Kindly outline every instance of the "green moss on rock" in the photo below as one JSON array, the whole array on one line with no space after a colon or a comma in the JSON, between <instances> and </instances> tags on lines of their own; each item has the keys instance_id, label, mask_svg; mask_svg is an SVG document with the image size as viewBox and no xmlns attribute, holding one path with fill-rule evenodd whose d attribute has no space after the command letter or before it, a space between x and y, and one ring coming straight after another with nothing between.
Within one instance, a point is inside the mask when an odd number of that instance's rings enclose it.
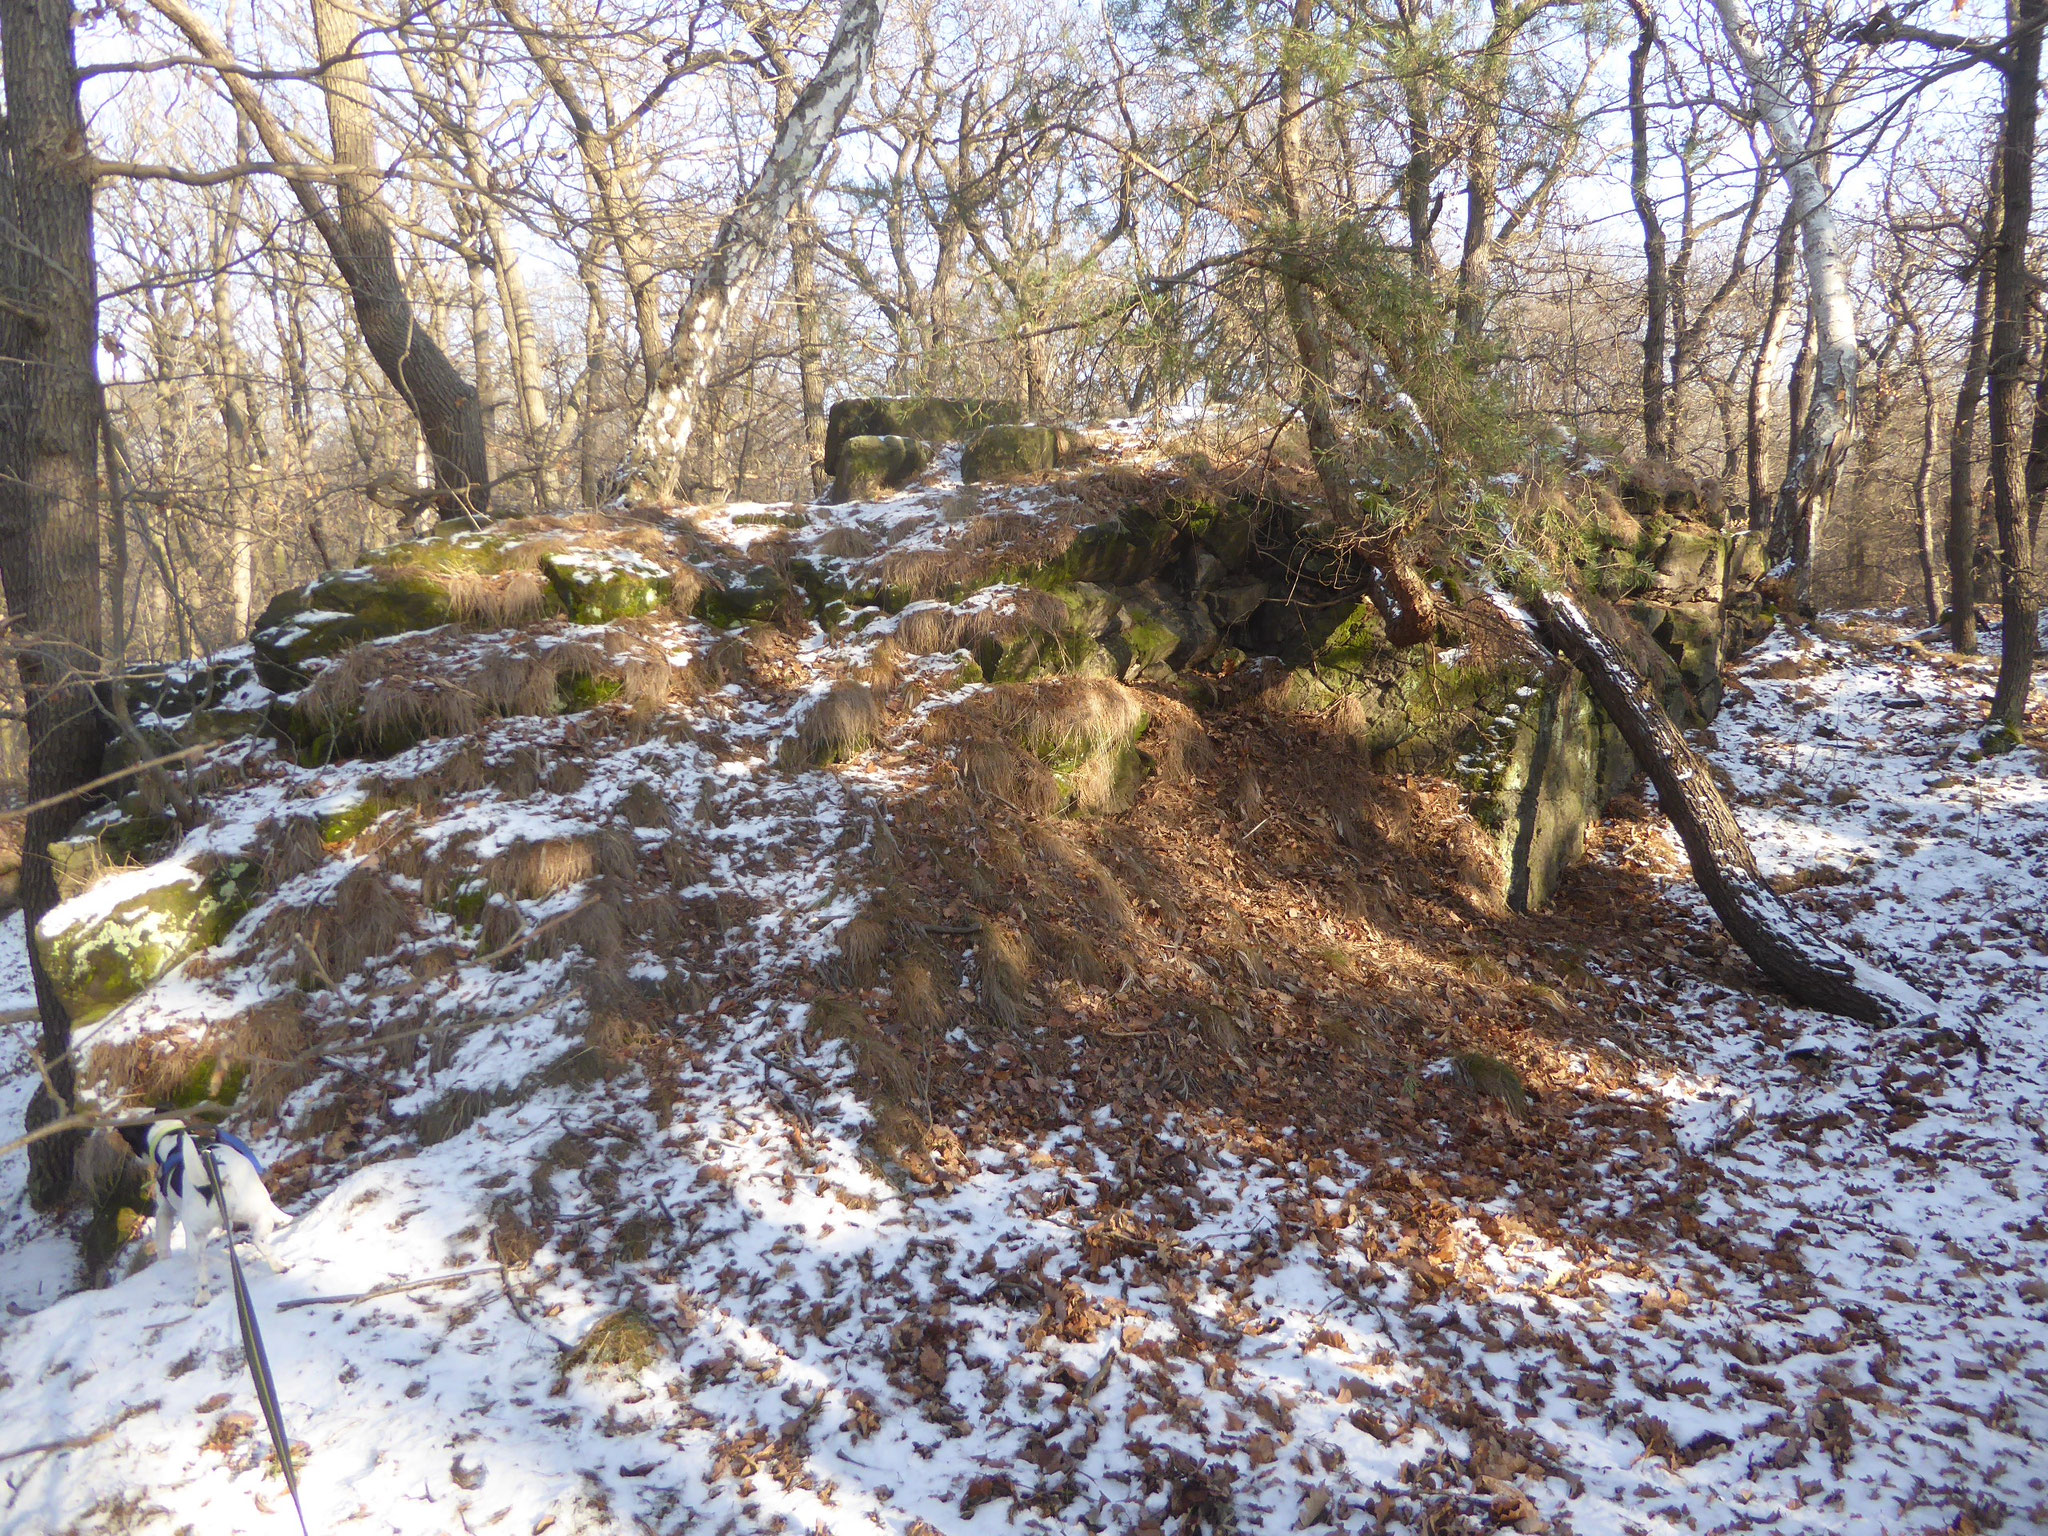
<instances>
[{"instance_id":1,"label":"green moss on rock","mask_svg":"<svg viewBox=\"0 0 2048 1536\"><path fill-rule=\"evenodd\" d=\"M963 484L1041 477L1085 454L1090 445L1085 435L1064 427L1010 423L1003 423L984 427L964 441L960 472Z\"/></svg>"},{"instance_id":2,"label":"green moss on rock","mask_svg":"<svg viewBox=\"0 0 2048 1536\"><path fill-rule=\"evenodd\" d=\"M274 598L259 618L253 640L257 673L264 685L279 693L295 691L309 681L316 662L333 657L365 641L439 627L453 621L449 595L440 583L422 572L392 567L367 567L331 573L303 587Z\"/></svg>"},{"instance_id":3,"label":"green moss on rock","mask_svg":"<svg viewBox=\"0 0 2048 1536\"><path fill-rule=\"evenodd\" d=\"M841 443L829 498L834 504L870 499L885 489L896 489L908 484L930 465L931 454L926 444L916 438L897 435L861 435Z\"/></svg>"},{"instance_id":4,"label":"green moss on rock","mask_svg":"<svg viewBox=\"0 0 2048 1536\"><path fill-rule=\"evenodd\" d=\"M828 474L837 475L845 442L860 436L898 436L934 443L956 442L988 424L1017 421L1022 415L1021 407L1014 401L923 396L850 398L834 402L828 417L823 467Z\"/></svg>"},{"instance_id":5,"label":"green moss on rock","mask_svg":"<svg viewBox=\"0 0 2048 1536\"><path fill-rule=\"evenodd\" d=\"M571 619L580 624L602 624L655 612L671 603L675 589L674 577L667 567L644 555L626 549L578 549L546 555L539 564Z\"/></svg>"},{"instance_id":6,"label":"green moss on rock","mask_svg":"<svg viewBox=\"0 0 2048 1536\"><path fill-rule=\"evenodd\" d=\"M36 928L36 942L45 967L74 1024L91 1023L141 991L183 960L218 941L247 909L255 893L255 874L239 861L209 874L176 864L161 864L110 877L47 914Z\"/></svg>"}]
</instances>

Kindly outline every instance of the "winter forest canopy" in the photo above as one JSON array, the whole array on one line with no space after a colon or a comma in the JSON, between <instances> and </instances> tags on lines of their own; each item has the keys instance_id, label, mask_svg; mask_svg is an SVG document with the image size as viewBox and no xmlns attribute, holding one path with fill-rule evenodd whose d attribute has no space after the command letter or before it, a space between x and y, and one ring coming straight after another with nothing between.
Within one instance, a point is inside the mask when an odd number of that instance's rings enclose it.
<instances>
[{"instance_id":1,"label":"winter forest canopy","mask_svg":"<svg viewBox=\"0 0 2048 1536\"><path fill-rule=\"evenodd\" d=\"M2035 202L2046 0L1052 0L125 0L0 0L0 1298L1 1536L236 1521L304 1433L307 1488L362 1529L646 1530L1559 1531L1969 1532L2044 1521L2048 1007L2039 536L2048 490L2048 319ZM289 1433L245 1415L219 1320L144 1258L205 1249L143 1130L170 1113L239 1128L283 1215L256 1309L283 1340ZM123 1401L127 1346L163 1395Z\"/></svg>"}]
</instances>

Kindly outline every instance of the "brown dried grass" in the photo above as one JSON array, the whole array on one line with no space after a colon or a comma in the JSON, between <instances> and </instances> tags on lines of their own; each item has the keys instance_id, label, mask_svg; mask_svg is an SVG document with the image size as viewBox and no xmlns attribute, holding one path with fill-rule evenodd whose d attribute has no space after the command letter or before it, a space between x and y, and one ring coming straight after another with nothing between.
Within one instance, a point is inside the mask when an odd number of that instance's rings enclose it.
<instances>
[{"instance_id":1,"label":"brown dried grass","mask_svg":"<svg viewBox=\"0 0 2048 1536\"><path fill-rule=\"evenodd\" d=\"M493 890L510 893L524 900L543 899L601 874L630 883L638 869L638 846L630 834L616 827L593 832L540 840L517 842L484 862L480 872Z\"/></svg>"},{"instance_id":2,"label":"brown dried grass","mask_svg":"<svg viewBox=\"0 0 2048 1536\"><path fill-rule=\"evenodd\" d=\"M556 600L552 584L538 569L528 568L486 575L472 572L451 572L442 579L450 600L451 609L458 622L474 628L498 629L518 627L542 618L554 607Z\"/></svg>"},{"instance_id":3,"label":"brown dried grass","mask_svg":"<svg viewBox=\"0 0 2048 1536\"><path fill-rule=\"evenodd\" d=\"M784 767L801 768L822 766L851 757L876 742L884 725L881 704L872 689L860 683L838 683L806 707L779 752Z\"/></svg>"},{"instance_id":4,"label":"brown dried grass","mask_svg":"<svg viewBox=\"0 0 2048 1536\"><path fill-rule=\"evenodd\" d=\"M813 545L817 557L828 559L862 559L872 554L876 546L873 536L855 527L840 525L826 530Z\"/></svg>"}]
</instances>

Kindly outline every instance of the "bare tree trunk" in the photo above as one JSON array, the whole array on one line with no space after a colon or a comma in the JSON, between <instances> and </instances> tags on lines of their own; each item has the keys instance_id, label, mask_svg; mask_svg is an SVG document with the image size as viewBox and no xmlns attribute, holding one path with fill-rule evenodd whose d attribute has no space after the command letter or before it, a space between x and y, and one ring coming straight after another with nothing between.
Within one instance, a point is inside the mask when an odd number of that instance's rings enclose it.
<instances>
[{"instance_id":1,"label":"bare tree trunk","mask_svg":"<svg viewBox=\"0 0 2048 1536\"><path fill-rule=\"evenodd\" d=\"M1413 47L1426 23L1419 0L1396 0L1400 31L1411 46L1401 77L1407 157L1401 179L1403 210L1409 233L1411 264L1416 275L1427 283L1436 276L1437 264L1433 242L1434 214L1432 190L1437 170L1431 77L1418 65Z\"/></svg>"},{"instance_id":2,"label":"bare tree trunk","mask_svg":"<svg viewBox=\"0 0 2048 1536\"><path fill-rule=\"evenodd\" d=\"M1994 253L1998 246L2003 204L2003 150L1994 146L1977 265L1969 345L1950 433L1946 552L1949 571L1950 643L1957 653L1974 654L1977 649L1975 588L1978 512L1973 473L1974 428L1986 378L1990 349Z\"/></svg>"},{"instance_id":3,"label":"bare tree trunk","mask_svg":"<svg viewBox=\"0 0 2048 1536\"><path fill-rule=\"evenodd\" d=\"M254 580L253 494L247 481L253 466L253 404L248 363L237 337L235 308L230 280L235 235L240 225L247 182L238 179L228 186L226 208L214 211L211 288L217 400L224 434L225 508L229 525L229 558L234 638L246 637L253 612ZM238 147L247 159L248 139L246 123L238 120Z\"/></svg>"},{"instance_id":4,"label":"bare tree trunk","mask_svg":"<svg viewBox=\"0 0 2048 1536\"><path fill-rule=\"evenodd\" d=\"M830 478L823 469L826 426L823 329L816 275L816 236L808 214L793 223L790 255L791 269L791 298L798 339L798 366L806 448L812 494L820 498L827 492Z\"/></svg>"},{"instance_id":5,"label":"bare tree trunk","mask_svg":"<svg viewBox=\"0 0 2048 1536\"><path fill-rule=\"evenodd\" d=\"M301 208L320 235L347 286L366 347L428 441L444 511L487 512L489 476L477 391L454 368L433 336L416 321L399 269L388 219L377 198L378 178L367 60L354 53L355 37L335 0L311 0L336 167L337 209L329 210L308 178L292 174L286 178ZM250 78L211 27L183 0L151 0L151 5L182 33L221 81L278 166L300 166L294 142L263 103Z\"/></svg>"},{"instance_id":6,"label":"bare tree trunk","mask_svg":"<svg viewBox=\"0 0 2048 1536\"><path fill-rule=\"evenodd\" d=\"M1774 381L1788 333L1796 247L1796 223L1789 208L1779 230L1775 251L1772 283L1762 336L1754 360L1748 387L1745 449L1748 493L1748 528L1762 532L1769 527L1770 499L1766 473L1767 437Z\"/></svg>"},{"instance_id":7,"label":"bare tree trunk","mask_svg":"<svg viewBox=\"0 0 2048 1536\"><path fill-rule=\"evenodd\" d=\"M1291 253L1282 259L1280 278L1284 305L1300 361L1301 383L1300 405L1311 455L1331 517L1341 529L1357 528L1360 521L1352 479L1334 419L1330 353L1312 293L1300 269L1301 255ZM1390 538L1367 529L1368 593L1393 645L1416 645L1436 631L1435 603L1427 583L1402 558ZM1307 224L1308 194L1303 180L1306 154L1300 49L1284 50L1279 71L1278 177L1285 210L1297 238ZM1293 27L1306 40L1317 0L1294 0Z\"/></svg>"},{"instance_id":8,"label":"bare tree trunk","mask_svg":"<svg viewBox=\"0 0 2048 1536\"><path fill-rule=\"evenodd\" d=\"M1907 321L1913 332L1913 351L1923 408L1923 427L1912 492L1916 524L1916 548L1922 575L1923 599L1930 625L1939 624L1941 612L1931 491L1937 436L1937 403L1933 373L1918 319L1907 309ZM2037 415L2037 439L2043 422Z\"/></svg>"},{"instance_id":9,"label":"bare tree trunk","mask_svg":"<svg viewBox=\"0 0 2048 1536\"><path fill-rule=\"evenodd\" d=\"M1854 309L1847 283L1847 262L1836 238L1831 197L1823 172L1825 135L1809 145L1782 77L1785 61L1767 57L1756 29L1734 0L1713 0L1765 126L1801 232L1810 313L1815 337L1814 385L1806 419L1786 468L1772 525L1792 526L1798 602L1804 610L1812 607L1811 552L1828 509L1841 468L1856 434L1858 357Z\"/></svg>"},{"instance_id":10,"label":"bare tree trunk","mask_svg":"<svg viewBox=\"0 0 2048 1536\"><path fill-rule=\"evenodd\" d=\"M1495 22L1475 62L1468 111L1466 214L1455 307L1456 336L1461 346L1475 346L1481 337L1487 306L1498 200L1500 118L1513 36L1503 25L1500 0L1495 0Z\"/></svg>"},{"instance_id":11,"label":"bare tree trunk","mask_svg":"<svg viewBox=\"0 0 2048 1536\"><path fill-rule=\"evenodd\" d=\"M2038 553L2039 526L2044 504L2048 502L2048 345L2044 345L2039 361L2035 387L2033 420L2025 470L2026 502L2028 537Z\"/></svg>"},{"instance_id":12,"label":"bare tree trunk","mask_svg":"<svg viewBox=\"0 0 2048 1536\"><path fill-rule=\"evenodd\" d=\"M1631 138L1630 194L1643 232L1646 322L1641 375L1645 454L1652 459L1669 459L1671 449L1666 412L1667 320L1671 303L1667 285L1666 239L1650 190L1649 118L1646 94L1648 64L1658 39L1656 15L1650 0L1630 0L1638 25L1638 42L1629 59L1629 114Z\"/></svg>"},{"instance_id":13,"label":"bare tree trunk","mask_svg":"<svg viewBox=\"0 0 2048 1536\"><path fill-rule=\"evenodd\" d=\"M2003 166L2003 210L1994 268L1989 374L1990 473L1998 535L2001 646L2000 663L1989 718L1991 729L2014 738L2024 723L2037 644L2037 606L2031 589L2032 548L2026 515L2025 467L2020 444L2026 406L2028 247L2031 223L2043 22L2048 20L2048 0L2017 0L2005 72L2006 103L1999 147Z\"/></svg>"},{"instance_id":14,"label":"bare tree trunk","mask_svg":"<svg viewBox=\"0 0 2048 1536\"><path fill-rule=\"evenodd\" d=\"M881 0L846 0L821 68L779 124L775 141L756 179L721 224L707 258L695 278L634 434L624 477L627 500L643 505L670 499L682 473L693 424L733 306L751 278L779 244L784 228L833 140L865 74L881 24Z\"/></svg>"},{"instance_id":15,"label":"bare tree trunk","mask_svg":"<svg viewBox=\"0 0 2048 1536\"><path fill-rule=\"evenodd\" d=\"M1656 788L1660 804L1685 845L1697 884L1732 936L1768 976L1798 1004L1876 1024L1909 1024L1933 1015L1936 1006L1916 990L1855 958L1813 930L1762 880L1746 838L1704 761L1695 753L1618 649L1608 642L1574 598L1557 590L1540 593L1537 612L1555 648L1581 671L1603 713L1614 723Z\"/></svg>"},{"instance_id":16,"label":"bare tree trunk","mask_svg":"<svg viewBox=\"0 0 2048 1536\"><path fill-rule=\"evenodd\" d=\"M652 239L638 209L637 186L630 186L611 155L611 141L599 129L582 96L548 45L547 34L537 27L516 0L494 0L499 13L512 28L568 116L600 228L619 256L621 269L631 301L646 381L651 389L663 355Z\"/></svg>"},{"instance_id":17,"label":"bare tree trunk","mask_svg":"<svg viewBox=\"0 0 2048 1536\"><path fill-rule=\"evenodd\" d=\"M63 0L0 0L0 85L4 85L6 116L0 137L0 398L0 569L24 698L29 749L27 793L32 801L63 795L97 774L102 746L91 682L102 666L97 449L101 410L92 195L73 41L74 13ZM70 1112L75 1075L69 1052L71 1022L31 940L28 950L41 1021L38 1054L47 1063L48 1081L29 1102L27 1128L36 1129ZM65 801L30 814L24 829L19 894L28 933L57 902L49 844L67 831L83 807ZM46 1138L30 1148L29 1197L45 1209L68 1193L76 1135Z\"/></svg>"}]
</instances>

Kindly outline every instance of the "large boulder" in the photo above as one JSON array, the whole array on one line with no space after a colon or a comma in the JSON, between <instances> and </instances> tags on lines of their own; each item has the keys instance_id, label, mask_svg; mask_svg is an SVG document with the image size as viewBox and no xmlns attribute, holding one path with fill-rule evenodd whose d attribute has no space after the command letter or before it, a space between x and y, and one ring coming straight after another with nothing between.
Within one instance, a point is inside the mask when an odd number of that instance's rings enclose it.
<instances>
[{"instance_id":1,"label":"large boulder","mask_svg":"<svg viewBox=\"0 0 2048 1536\"><path fill-rule=\"evenodd\" d=\"M1722 595L1728 542L1719 533L1698 524L1680 523L1669 529L1653 558L1655 572L1650 588L1666 602L1720 602Z\"/></svg>"},{"instance_id":2,"label":"large boulder","mask_svg":"<svg viewBox=\"0 0 2048 1536\"><path fill-rule=\"evenodd\" d=\"M548 554L539 564L569 615L578 624L599 624L655 612L668 605L675 596L675 577L668 567L646 556L623 548L582 548Z\"/></svg>"},{"instance_id":3,"label":"large boulder","mask_svg":"<svg viewBox=\"0 0 2048 1536\"><path fill-rule=\"evenodd\" d=\"M1023 413L1018 403L1000 400L912 396L853 398L834 402L828 417L823 466L827 473L837 475L843 446L853 438L864 436L896 436L936 443L958 441L990 423L1017 421Z\"/></svg>"},{"instance_id":4,"label":"large boulder","mask_svg":"<svg viewBox=\"0 0 2048 1536\"><path fill-rule=\"evenodd\" d=\"M962 449L960 475L964 483L1038 478L1075 460L1090 449L1086 435L1065 427L1006 423L984 427L966 440Z\"/></svg>"},{"instance_id":5,"label":"large boulder","mask_svg":"<svg viewBox=\"0 0 2048 1536\"><path fill-rule=\"evenodd\" d=\"M209 872L171 861L110 875L84 893L53 908L36 927L35 940L42 963L75 1026L90 1023L139 993L183 960L220 940L251 904L256 880L248 865L237 862Z\"/></svg>"},{"instance_id":6,"label":"large boulder","mask_svg":"<svg viewBox=\"0 0 2048 1536\"><path fill-rule=\"evenodd\" d=\"M445 586L420 570L381 565L337 571L274 598L259 618L252 639L257 675L265 686L281 694L305 687L320 663L365 641L439 627L453 621L452 604Z\"/></svg>"},{"instance_id":7,"label":"large boulder","mask_svg":"<svg viewBox=\"0 0 2048 1536\"><path fill-rule=\"evenodd\" d=\"M886 489L897 489L911 482L929 466L931 456L927 444L915 438L896 435L863 435L849 439L840 446L829 498L834 503L868 500Z\"/></svg>"}]
</instances>

